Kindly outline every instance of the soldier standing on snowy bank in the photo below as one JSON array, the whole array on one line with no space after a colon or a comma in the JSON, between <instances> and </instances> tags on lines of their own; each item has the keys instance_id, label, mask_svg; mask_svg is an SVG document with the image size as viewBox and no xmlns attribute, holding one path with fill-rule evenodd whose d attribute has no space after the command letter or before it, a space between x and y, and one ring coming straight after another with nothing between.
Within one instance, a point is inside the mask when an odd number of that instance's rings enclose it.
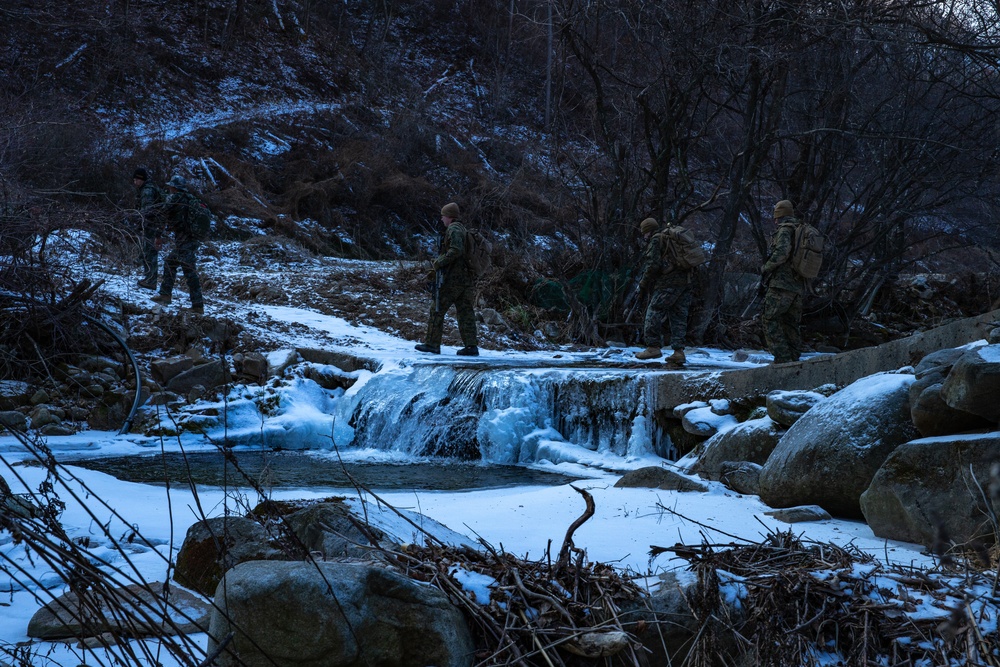
<instances>
[{"instance_id":1,"label":"soldier standing on snowy bank","mask_svg":"<svg viewBox=\"0 0 1000 667\"><path fill-rule=\"evenodd\" d=\"M182 268L189 290L191 302L190 311L199 314L204 313L204 302L196 262L199 240L194 228L193 207L196 203L191 201L192 197L187 191L187 183L181 175L174 175L167 183L168 195L165 206L168 229L174 233L174 247L164 260L163 278L159 293L151 301L163 304L171 303L174 284L178 267Z\"/></svg>"},{"instance_id":2,"label":"soldier standing on snowy bank","mask_svg":"<svg viewBox=\"0 0 1000 667\"><path fill-rule=\"evenodd\" d=\"M163 192L151 181L147 169L137 168L133 174L133 183L136 188L136 208L139 214L140 238L140 253L143 269L143 277L138 283L139 288L156 289L158 269L158 258L160 238L163 233Z\"/></svg>"},{"instance_id":3,"label":"soldier standing on snowy bank","mask_svg":"<svg viewBox=\"0 0 1000 667\"><path fill-rule=\"evenodd\" d=\"M799 361L801 350L800 322L802 314L803 294L806 284L805 280L793 267L791 262L795 233L800 221L794 217L794 208L791 201L781 200L774 205L774 217L776 228L770 243L770 254L762 269L762 283L766 288L762 318L765 337L769 351L774 355L774 364Z\"/></svg>"},{"instance_id":4,"label":"soldier standing on snowy bank","mask_svg":"<svg viewBox=\"0 0 1000 667\"><path fill-rule=\"evenodd\" d=\"M459 221L460 210L458 205L453 202L445 205L441 210L441 221L445 228L443 245L439 256L432 262L430 278L434 279L435 297L430 310L428 325L424 342L416 345L415 350L439 355L443 329L444 318L451 305L455 304L459 330L464 346L456 354L464 356L479 356L474 308L475 290L475 279L467 264L465 255L467 228Z\"/></svg>"},{"instance_id":5,"label":"soldier standing on snowy bank","mask_svg":"<svg viewBox=\"0 0 1000 667\"><path fill-rule=\"evenodd\" d=\"M669 364L682 365L686 362L685 352L688 316L691 299L691 271L680 269L664 246L668 241L664 234L657 234L659 226L654 218L646 218L640 224L640 233L648 242L643 258L643 263L640 273L639 294L651 294L644 321L643 336L647 348L635 354L636 359L653 359L661 356L662 330L665 322L669 322L670 332L670 344L674 353L664 360Z\"/></svg>"}]
</instances>

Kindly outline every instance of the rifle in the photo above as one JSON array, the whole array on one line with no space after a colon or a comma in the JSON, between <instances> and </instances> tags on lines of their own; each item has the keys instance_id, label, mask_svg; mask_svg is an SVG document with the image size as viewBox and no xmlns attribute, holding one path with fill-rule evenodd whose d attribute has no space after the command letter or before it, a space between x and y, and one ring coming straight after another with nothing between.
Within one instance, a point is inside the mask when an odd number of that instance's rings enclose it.
<instances>
[{"instance_id":1,"label":"rifle","mask_svg":"<svg viewBox=\"0 0 1000 667\"><path fill-rule=\"evenodd\" d=\"M766 294L767 284L763 275L757 286L754 298L751 301L746 307L741 315L741 319L745 319L756 303Z\"/></svg>"},{"instance_id":2,"label":"rifle","mask_svg":"<svg viewBox=\"0 0 1000 667\"><path fill-rule=\"evenodd\" d=\"M642 291L637 280L622 305L628 309L625 316L624 323L629 324L636 310L639 306L642 300ZM642 340L641 325L637 325L635 332L635 340Z\"/></svg>"}]
</instances>

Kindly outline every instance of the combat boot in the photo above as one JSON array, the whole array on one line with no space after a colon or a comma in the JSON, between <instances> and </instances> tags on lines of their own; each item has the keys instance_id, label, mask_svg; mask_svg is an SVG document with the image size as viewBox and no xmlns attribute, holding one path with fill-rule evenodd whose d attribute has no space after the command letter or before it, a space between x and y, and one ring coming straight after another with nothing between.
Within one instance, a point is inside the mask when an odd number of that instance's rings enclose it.
<instances>
[{"instance_id":1,"label":"combat boot","mask_svg":"<svg viewBox=\"0 0 1000 667\"><path fill-rule=\"evenodd\" d=\"M151 297L151 301L165 305L171 304L172 300L172 296L160 293Z\"/></svg>"},{"instance_id":2,"label":"combat boot","mask_svg":"<svg viewBox=\"0 0 1000 667\"><path fill-rule=\"evenodd\" d=\"M204 304L192 304L188 309L189 312L196 314L204 314Z\"/></svg>"},{"instance_id":3,"label":"combat boot","mask_svg":"<svg viewBox=\"0 0 1000 667\"><path fill-rule=\"evenodd\" d=\"M462 356L479 356L478 346L467 346L458 350L455 354Z\"/></svg>"},{"instance_id":4,"label":"combat boot","mask_svg":"<svg viewBox=\"0 0 1000 667\"><path fill-rule=\"evenodd\" d=\"M137 283L139 287L152 290L156 289L156 279L147 280L143 279L145 280L141 280Z\"/></svg>"},{"instance_id":5,"label":"combat boot","mask_svg":"<svg viewBox=\"0 0 1000 667\"><path fill-rule=\"evenodd\" d=\"M440 346L432 345L424 343L421 343L414 346L417 351L429 353L434 354L440 354Z\"/></svg>"},{"instance_id":6,"label":"combat boot","mask_svg":"<svg viewBox=\"0 0 1000 667\"><path fill-rule=\"evenodd\" d=\"M659 358L662 354L660 347L654 347L650 346L644 350L635 354L636 359L644 360L648 359Z\"/></svg>"},{"instance_id":7,"label":"combat boot","mask_svg":"<svg viewBox=\"0 0 1000 667\"><path fill-rule=\"evenodd\" d=\"M675 349L671 355L665 359L665 362L669 364L680 366L684 365L686 362L686 357L684 351L681 349Z\"/></svg>"}]
</instances>

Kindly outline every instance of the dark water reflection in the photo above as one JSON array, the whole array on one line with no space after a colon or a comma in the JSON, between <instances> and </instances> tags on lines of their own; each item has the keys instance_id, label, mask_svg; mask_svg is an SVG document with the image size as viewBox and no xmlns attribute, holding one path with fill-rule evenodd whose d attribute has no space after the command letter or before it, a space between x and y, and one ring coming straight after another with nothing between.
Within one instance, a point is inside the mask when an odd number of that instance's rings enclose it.
<instances>
[{"instance_id":1,"label":"dark water reflection","mask_svg":"<svg viewBox=\"0 0 1000 667\"><path fill-rule=\"evenodd\" d=\"M218 452L170 453L139 457L135 456L90 459L71 461L73 465L109 474L120 480L159 485L164 485L168 479L172 485L187 485L190 480L199 485L249 487L248 479L265 488L352 487L351 476L359 484L374 490L454 490L507 487L529 485L556 485L565 484L579 478L514 466L486 465L457 462L384 463L341 463L334 459L320 458L293 452L234 452L235 465Z\"/></svg>"}]
</instances>

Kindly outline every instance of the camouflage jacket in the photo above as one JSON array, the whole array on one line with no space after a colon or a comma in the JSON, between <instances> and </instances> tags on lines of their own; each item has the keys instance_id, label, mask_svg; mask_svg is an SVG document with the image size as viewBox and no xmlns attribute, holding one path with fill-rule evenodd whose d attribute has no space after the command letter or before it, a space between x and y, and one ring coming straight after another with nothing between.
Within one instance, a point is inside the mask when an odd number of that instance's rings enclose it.
<instances>
[{"instance_id":1,"label":"camouflage jacket","mask_svg":"<svg viewBox=\"0 0 1000 667\"><path fill-rule=\"evenodd\" d=\"M805 280L795 271L790 262L793 249L795 232L801 222L797 219L788 215L779 220L777 229L772 236L770 244L770 254L762 269L762 277L768 287L798 292L804 291Z\"/></svg>"},{"instance_id":2,"label":"camouflage jacket","mask_svg":"<svg viewBox=\"0 0 1000 667\"><path fill-rule=\"evenodd\" d=\"M690 271L680 270L664 255L664 245L667 241L662 234L654 234L648 243L643 255L643 259L640 274L639 287L641 292L670 287L676 287L687 284L690 279Z\"/></svg>"},{"instance_id":3,"label":"camouflage jacket","mask_svg":"<svg viewBox=\"0 0 1000 667\"><path fill-rule=\"evenodd\" d=\"M433 262L433 269L442 271L445 282L460 281L471 282L467 264L465 260L465 253L467 230L460 221L456 220L446 228L444 235L444 241L441 254Z\"/></svg>"},{"instance_id":4,"label":"camouflage jacket","mask_svg":"<svg viewBox=\"0 0 1000 667\"><path fill-rule=\"evenodd\" d=\"M163 213L163 205L164 199L162 191L153 183L146 181L139 189L136 196L136 208L139 212L143 221L147 223L151 222L156 226L162 227Z\"/></svg>"}]
</instances>

